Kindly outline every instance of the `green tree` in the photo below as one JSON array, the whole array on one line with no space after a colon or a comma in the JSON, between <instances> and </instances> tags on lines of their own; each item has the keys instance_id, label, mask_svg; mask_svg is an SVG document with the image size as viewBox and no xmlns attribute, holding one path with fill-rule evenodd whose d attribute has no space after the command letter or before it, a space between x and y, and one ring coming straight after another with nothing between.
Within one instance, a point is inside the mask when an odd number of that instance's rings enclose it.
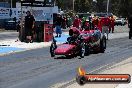
<instances>
[{"instance_id":1,"label":"green tree","mask_svg":"<svg viewBox=\"0 0 132 88\"><path fill-rule=\"evenodd\" d=\"M64 7L64 1L62 0L54 0L56 1L56 5L60 8L63 9Z\"/></svg>"},{"instance_id":2,"label":"green tree","mask_svg":"<svg viewBox=\"0 0 132 88\"><path fill-rule=\"evenodd\" d=\"M78 12L89 12L90 10L91 0L75 0L75 11Z\"/></svg>"},{"instance_id":3,"label":"green tree","mask_svg":"<svg viewBox=\"0 0 132 88\"><path fill-rule=\"evenodd\" d=\"M120 7L119 5L119 10L118 14L122 16L128 16L129 12L129 2L128 1L130 0L121 0Z\"/></svg>"},{"instance_id":4,"label":"green tree","mask_svg":"<svg viewBox=\"0 0 132 88\"><path fill-rule=\"evenodd\" d=\"M106 0L97 0L97 8L96 6L97 12L106 12Z\"/></svg>"},{"instance_id":5,"label":"green tree","mask_svg":"<svg viewBox=\"0 0 132 88\"><path fill-rule=\"evenodd\" d=\"M16 0L12 0L12 3L13 8L16 8ZM11 1L11 0L10 0L10 1Z\"/></svg>"}]
</instances>

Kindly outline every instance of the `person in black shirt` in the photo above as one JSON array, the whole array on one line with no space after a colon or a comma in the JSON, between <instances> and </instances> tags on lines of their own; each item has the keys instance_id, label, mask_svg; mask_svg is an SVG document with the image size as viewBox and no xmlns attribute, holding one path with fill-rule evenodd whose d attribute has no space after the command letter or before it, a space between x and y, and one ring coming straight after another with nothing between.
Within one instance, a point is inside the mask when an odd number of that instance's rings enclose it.
<instances>
[{"instance_id":1,"label":"person in black shirt","mask_svg":"<svg viewBox=\"0 0 132 88\"><path fill-rule=\"evenodd\" d=\"M26 37L26 41L27 43L30 42L32 43L33 42L32 39L32 33L34 26L35 20L33 15L31 15L30 11L28 11L26 12L27 16L25 18L25 29Z\"/></svg>"},{"instance_id":2,"label":"person in black shirt","mask_svg":"<svg viewBox=\"0 0 132 88\"><path fill-rule=\"evenodd\" d=\"M129 39L131 39L132 35L132 15L130 15L128 21L128 26L130 30L129 31Z\"/></svg>"}]
</instances>

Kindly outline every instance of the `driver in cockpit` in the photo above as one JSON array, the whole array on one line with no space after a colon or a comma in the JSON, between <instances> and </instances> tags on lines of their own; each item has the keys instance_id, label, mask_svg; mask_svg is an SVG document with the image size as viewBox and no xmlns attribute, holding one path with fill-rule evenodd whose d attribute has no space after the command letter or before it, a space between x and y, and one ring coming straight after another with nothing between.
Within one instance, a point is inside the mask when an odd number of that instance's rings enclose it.
<instances>
[{"instance_id":1,"label":"driver in cockpit","mask_svg":"<svg viewBox=\"0 0 132 88\"><path fill-rule=\"evenodd\" d=\"M67 40L70 44L72 42L73 43L77 40L80 34L79 30L75 28L74 29L70 29L69 32L69 36L71 36L67 38Z\"/></svg>"}]
</instances>

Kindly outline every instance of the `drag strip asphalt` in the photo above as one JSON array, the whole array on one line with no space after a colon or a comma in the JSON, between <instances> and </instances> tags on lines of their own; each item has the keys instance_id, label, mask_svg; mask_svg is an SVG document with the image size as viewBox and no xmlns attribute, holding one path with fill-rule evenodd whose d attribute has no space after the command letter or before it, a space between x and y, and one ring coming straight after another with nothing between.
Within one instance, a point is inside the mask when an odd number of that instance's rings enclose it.
<instances>
[{"instance_id":1,"label":"drag strip asphalt","mask_svg":"<svg viewBox=\"0 0 132 88\"><path fill-rule=\"evenodd\" d=\"M114 39L108 40L107 48L105 53L92 54L88 56L85 56L85 58L79 59L79 57L77 57L70 59L63 59L65 58L55 59L50 57L49 48L50 47L47 47L39 49L29 50L24 52L20 52L13 54L12 54L5 56L0 56L0 88L46 88L50 87L59 83L63 83L62 84L71 80L75 79L76 75L76 71L79 66L83 66L86 70L88 72L92 72L97 73L104 70L109 66L114 65L112 64L118 63L130 57L132 57L132 40L129 40L128 37L124 37L126 38ZM69 84L65 84L65 85L61 87L64 87Z\"/></svg>"}]
</instances>

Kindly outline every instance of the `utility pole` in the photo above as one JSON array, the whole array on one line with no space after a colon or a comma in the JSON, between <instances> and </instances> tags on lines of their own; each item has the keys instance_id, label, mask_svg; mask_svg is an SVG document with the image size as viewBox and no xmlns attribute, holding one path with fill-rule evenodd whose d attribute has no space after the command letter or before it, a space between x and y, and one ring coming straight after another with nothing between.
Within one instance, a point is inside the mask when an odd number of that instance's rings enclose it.
<instances>
[{"instance_id":1,"label":"utility pole","mask_svg":"<svg viewBox=\"0 0 132 88\"><path fill-rule=\"evenodd\" d=\"M20 36L20 40L23 41L23 15L22 11L23 13L22 8L22 1L24 0L21 0L21 16L20 25L21 23L20 28L21 26L20 31L20 35L19 33Z\"/></svg>"},{"instance_id":2,"label":"utility pole","mask_svg":"<svg viewBox=\"0 0 132 88\"><path fill-rule=\"evenodd\" d=\"M12 0L11 1L11 10L12 8Z\"/></svg>"},{"instance_id":3,"label":"utility pole","mask_svg":"<svg viewBox=\"0 0 132 88\"><path fill-rule=\"evenodd\" d=\"M107 16L109 12L109 0L107 0Z\"/></svg>"},{"instance_id":4,"label":"utility pole","mask_svg":"<svg viewBox=\"0 0 132 88\"><path fill-rule=\"evenodd\" d=\"M74 10L74 0L73 1L73 12Z\"/></svg>"}]
</instances>

